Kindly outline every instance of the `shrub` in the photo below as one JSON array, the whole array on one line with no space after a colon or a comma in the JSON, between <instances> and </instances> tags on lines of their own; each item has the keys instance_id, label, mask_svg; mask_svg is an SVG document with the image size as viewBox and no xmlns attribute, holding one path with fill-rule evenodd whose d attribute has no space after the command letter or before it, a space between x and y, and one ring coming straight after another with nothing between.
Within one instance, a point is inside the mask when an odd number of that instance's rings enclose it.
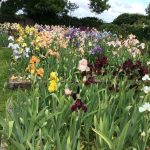
<instances>
[{"instance_id":1,"label":"shrub","mask_svg":"<svg viewBox=\"0 0 150 150\"><path fill-rule=\"evenodd\" d=\"M139 14L131 14L125 13L120 15L115 19L114 19L113 23L118 25L127 24L132 25L140 21L141 19L143 22L144 23L146 21L147 17L143 15Z\"/></svg>"}]
</instances>

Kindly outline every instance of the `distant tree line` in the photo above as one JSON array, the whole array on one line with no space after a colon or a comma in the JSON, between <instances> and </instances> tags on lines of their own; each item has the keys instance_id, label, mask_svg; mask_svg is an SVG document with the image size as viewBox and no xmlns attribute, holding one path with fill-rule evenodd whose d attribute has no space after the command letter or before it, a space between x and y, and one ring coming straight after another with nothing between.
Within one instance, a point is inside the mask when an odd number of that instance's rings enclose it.
<instances>
[{"instance_id":1,"label":"distant tree line","mask_svg":"<svg viewBox=\"0 0 150 150\"><path fill-rule=\"evenodd\" d=\"M51 22L55 24L59 23L62 18L68 19L73 21L73 22L77 21L77 18L72 17L68 16L72 13L71 12L75 10L79 7L76 3L72 3L68 0L6 0L8 1L3 1L1 2L0 13L0 22L4 22L8 21L11 22L15 22L19 20L20 19L32 18L35 22L40 23L51 23ZM108 0L90 0L89 3L89 9L93 12L97 14L99 14L103 12L105 10L109 9L109 7ZM18 15L16 12L20 11L18 10L22 10L23 12L22 14ZM94 22L96 22L99 20L95 18L92 19L97 21ZM84 19L86 21L87 19L88 18Z\"/></svg>"},{"instance_id":2,"label":"distant tree line","mask_svg":"<svg viewBox=\"0 0 150 150\"><path fill-rule=\"evenodd\" d=\"M141 14L134 14L124 13L118 16L118 17L114 19L113 24L120 25L126 24L130 25L145 24L150 24L150 20L149 17Z\"/></svg>"},{"instance_id":3,"label":"distant tree line","mask_svg":"<svg viewBox=\"0 0 150 150\"><path fill-rule=\"evenodd\" d=\"M79 7L76 3L72 3L68 0L8 0L6 1L1 3L0 12L0 22L19 22L20 20L24 20L27 18L33 19L34 23L44 24L55 25L62 25L78 27L82 26L85 27L94 27L98 29L99 30L103 30L110 31L114 33L125 35L132 33L136 35L139 39L144 40L150 40L150 3L145 10L147 15L138 14L134 14L124 13L115 18L112 23L106 23L102 20L95 17L88 17L82 18L72 17L71 13ZM105 10L109 9L109 7L108 0L90 0L89 7L90 11L95 13L98 14L102 13ZM15 12L19 12L17 11L21 10L25 13L19 15Z\"/></svg>"}]
</instances>

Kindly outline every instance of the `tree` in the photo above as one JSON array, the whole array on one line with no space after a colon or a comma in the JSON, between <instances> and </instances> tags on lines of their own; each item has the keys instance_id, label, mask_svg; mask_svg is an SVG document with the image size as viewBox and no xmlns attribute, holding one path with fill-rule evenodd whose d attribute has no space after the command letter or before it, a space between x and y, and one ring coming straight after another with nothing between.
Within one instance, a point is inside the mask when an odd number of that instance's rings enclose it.
<instances>
[{"instance_id":1,"label":"tree","mask_svg":"<svg viewBox=\"0 0 150 150\"><path fill-rule=\"evenodd\" d=\"M61 13L64 11L66 6L67 6L67 1L69 0L8 0L4 2L2 2L0 9L1 14L5 16L5 15L13 17L15 17L15 14L18 10L23 9L29 17L41 15L48 15L49 13L49 16L56 14Z\"/></svg>"},{"instance_id":2,"label":"tree","mask_svg":"<svg viewBox=\"0 0 150 150\"><path fill-rule=\"evenodd\" d=\"M22 5L19 0L13 0L15 1L11 0L7 0L6 2L4 1L2 1L0 9L0 15L1 13L0 20L1 22L8 21L12 22L15 21L16 17L15 19L15 14L17 11L18 10L23 6L20 5Z\"/></svg>"},{"instance_id":3,"label":"tree","mask_svg":"<svg viewBox=\"0 0 150 150\"><path fill-rule=\"evenodd\" d=\"M90 0L89 7L91 10L91 11L97 13L95 14L99 14L106 10L108 10L110 7L109 3L108 5L108 0Z\"/></svg>"},{"instance_id":4,"label":"tree","mask_svg":"<svg viewBox=\"0 0 150 150\"><path fill-rule=\"evenodd\" d=\"M144 23L146 19L146 16L145 16L141 14L134 14L124 13L120 15L115 19L114 19L113 23L119 25L126 24L131 25L136 24L141 22L142 23L143 22Z\"/></svg>"},{"instance_id":5,"label":"tree","mask_svg":"<svg viewBox=\"0 0 150 150\"><path fill-rule=\"evenodd\" d=\"M67 0L22 0L24 5L23 8L24 6L26 10L29 15L32 14L30 15L41 14L45 14L49 13L49 14L53 13L55 14L63 12L67 4Z\"/></svg>"},{"instance_id":6,"label":"tree","mask_svg":"<svg viewBox=\"0 0 150 150\"><path fill-rule=\"evenodd\" d=\"M48 20L51 18L52 22L55 19L56 22L58 16L64 16L64 14L68 14L68 12L70 13L79 7L74 3L72 3L68 0L4 0L6 1L2 1L0 9L1 18L7 19L8 22L10 18L15 21L16 19L16 15L15 15L19 10L23 10L24 11L26 15L24 16L31 18L37 22L43 23L41 22L44 20ZM90 10L98 14L102 13L105 10L109 9L110 5L108 4L108 0L88 0L90 1L89 6Z\"/></svg>"},{"instance_id":7,"label":"tree","mask_svg":"<svg viewBox=\"0 0 150 150\"><path fill-rule=\"evenodd\" d=\"M81 18L80 21L82 26L87 27L99 27L100 24L101 26L104 22L102 20L95 17L83 17L85 18Z\"/></svg>"},{"instance_id":8,"label":"tree","mask_svg":"<svg viewBox=\"0 0 150 150\"><path fill-rule=\"evenodd\" d=\"M70 15L71 17L71 12L72 12L79 8L79 7L76 3L72 3L69 1L66 8L69 13L70 11Z\"/></svg>"},{"instance_id":9,"label":"tree","mask_svg":"<svg viewBox=\"0 0 150 150\"><path fill-rule=\"evenodd\" d=\"M146 9L146 13L150 18L150 2Z\"/></svg>"}]
</instances>

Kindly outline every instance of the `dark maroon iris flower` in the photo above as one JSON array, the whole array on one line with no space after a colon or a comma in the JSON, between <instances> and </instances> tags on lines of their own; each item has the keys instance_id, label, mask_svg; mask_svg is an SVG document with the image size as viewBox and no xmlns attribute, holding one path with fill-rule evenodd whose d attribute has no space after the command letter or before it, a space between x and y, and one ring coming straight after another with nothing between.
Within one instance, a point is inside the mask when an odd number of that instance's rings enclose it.
<instances>
[{"instance_id":1,"label":"dark maroon iris flower","mask_svg":"<svg viewBox=\"0 0 150 150\"><path fill-rule=\"evenodd\" d=\"M93 78L95 77L90 76L92 77L89 77L85 83L85 85L88 85L96 83L95 79Z\"/></svg>"},{"instance_id":2,"label":"dark maroon iris flower","mask_svg":"<svg viewBox=\"0 0 150 150\"><path fill-rule=\"evenodd\" d=\"M133 64L132 60L129 59L127 60L123 63L123 68L124 70L131 69L132 69L133 65Z\"/></svg>"},{"instance_id":3,"label":"dark maroon iris flower","mask_svg":"<svg viewBox=\"0 0 150 150\"><path fill-rule=\"evenodd\" d=\"M147 74L148 74L148 68L145 66L141 66L139 72L142 78L144 76Z\"/></svg>"},{"instance_id":4,"label":"dark maroon iris flower","mask_svg":"<svg viewBox=\"0 0 150 150\"><path fill-rule=\"evenodd\" d=\"M139 80L146 74L148 74L148 72L149 72L147 67L142 65L141 61L137 60L135 63L131 62L133 61L129 59L125 61L122 66L119 66L113 73L113 75L121 74L126 76L130 79L134 79L135 78Z\"/></svg>"},{"instance_id":5,"label":"dark maroon iris flower","mask_svg":"<svg viewBox=\"0 0 150 150\"><path fill-rule=\"evenodd\" d=\"M98 69L99 68L101 68L107 65L108 65L108 58L105 56L103 56L99 58L95 61L94 66L94 67Z\"/></svg>"},{"instance_id":6,"label":"dark maroon iris flower","mask_svg":"<svg viewBox=\"0 0 150 150\"><path fill-rule=\"evenodd\" d=\"M70 108L73 113L75 111L81 109L85 112L87 111L87 107L82 101L82 100L77 97L77 94L81 93L80 92L80 88L78 85L77 90L77 92L76 93L72 93L72 95L71 95L74 100L74 102L71 107L72 108Z\"/></svg>"},{"instance_id":7,"label":"dark maroon iris flower","mask_svg":"<svg viewBox=\"0 0 150 150\"><path fill-rule=\"evenodd\" d=\"M85 104L80 100L82 99L77 99L73 105L71 107L71 111L73 112L77 110L78 109L82 109L85 113L87 110L87 108Z\"/></svg>"}]
</instances>

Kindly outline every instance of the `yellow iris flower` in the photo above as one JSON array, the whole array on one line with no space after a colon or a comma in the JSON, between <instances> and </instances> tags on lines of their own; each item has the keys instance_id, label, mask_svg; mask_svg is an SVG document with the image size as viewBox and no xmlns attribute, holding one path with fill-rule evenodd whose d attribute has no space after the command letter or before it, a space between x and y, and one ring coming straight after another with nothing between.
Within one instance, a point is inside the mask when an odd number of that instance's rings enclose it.
<instances>
[{"instance_id":1,"label":"yellow iris flower","mask_svg":"<svg viewBox=\"0 0 150 150\"><path fill-rule=\"evenodd\" d=\"M51 71L49 80L52 80L59 81L59 78L56 76L58 76L57 72L52 72Z\"/></svg>"},{"instance_id":2,"label":"yellow iris flower","mask_svg":"<svg viewBox=\"0 0 150 150\"><path fill-rule=\"evenodd\" d=\"M51 92L53 92L57 90L57 83L59 80L60 79L56 76L58 76L57 72L51 72L50 75L50 79L49 77L50 82L48 87L48 91Z\"/></svg>"},{"instance_id":3,"label":"yellow iris flower","mask_svg":"<svg viewBox=\"0 0 150 150\"><path fill-rule=\"evenodd\" d=\"M53 92L57 90L57 82L55 80L51 80L49 86L48 85L48 90L49 92Z\"/></svg>"}]
</instances>

